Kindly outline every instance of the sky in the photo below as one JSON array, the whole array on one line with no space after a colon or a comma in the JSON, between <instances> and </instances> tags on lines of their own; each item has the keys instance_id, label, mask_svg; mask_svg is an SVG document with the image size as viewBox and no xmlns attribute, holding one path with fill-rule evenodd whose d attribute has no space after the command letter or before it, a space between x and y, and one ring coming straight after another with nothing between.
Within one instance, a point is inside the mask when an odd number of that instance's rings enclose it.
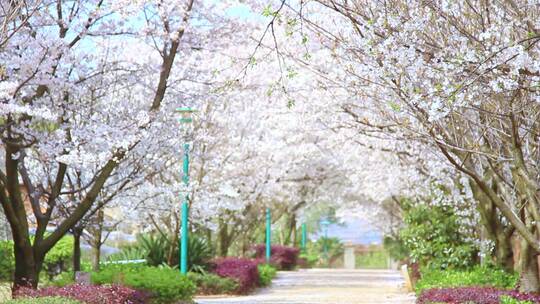
<instances>
[{"instance_id":1,"label":"sky","mask_svg":"<svg viewBox=\"0 0 540 304\"><path fill-rule=\"evenodd\" d=\"M337 237L344 243L361 244L365 245L372 244L382 244L382 234L377 227L374 227L365 220L358 218L348 218L344 220L344 225L334 224L329 225L328 232L328 237ZM319 236L314 235L314 240Z\"/></svg>"}]
</instances>

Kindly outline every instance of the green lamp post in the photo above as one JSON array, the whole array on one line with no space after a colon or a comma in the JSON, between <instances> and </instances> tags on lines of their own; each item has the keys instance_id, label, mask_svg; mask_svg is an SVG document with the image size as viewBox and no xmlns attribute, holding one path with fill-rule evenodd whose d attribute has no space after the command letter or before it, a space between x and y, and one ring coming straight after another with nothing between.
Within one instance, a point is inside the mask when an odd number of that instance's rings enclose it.
<instances>
[{"instance_id":1,"label":"green lamp post","mask_svg":"<svg viewBox=\"0 0 540 304\"><path fill-rule=\"evenodd\" d=\"M265 255L267 264L268 263L270 263L271 255L271 213L270 208L267 208L266 211L266 250Z\"/></svg>"},{"instance_id":2,"label":"green lamp post","mask_svg":"<svg viewBox=\"0 0 540 304\"><path fill-rule=\"evenodd\" d=\"M329 265L328 246L328 226L332 223L327 219L326 218L322 220L321 221L320 223L323 228L324 232L323 251L323 256L327 263L327 265Z\"/></svg>"},{"instance_id":3,"label":"green lamp post","mask_svg":"<svg viewBox=\"0 0 540 304\"><path fill-rule=\"evenodd\" d=\"M180 270L181 274L187 274L188 268L188 224L189 208L188 204L189 200L189 194L187 191L182 199L181 212L180 250ZM182 180L187 189L189 183L189 151L190 145L186 142L183 146L183 171ZM191 115L195 110L188 107L176 108L176 112L180 114L179 122L183 125L189 125L192 121Z\"/></svg>"}]
</instances>

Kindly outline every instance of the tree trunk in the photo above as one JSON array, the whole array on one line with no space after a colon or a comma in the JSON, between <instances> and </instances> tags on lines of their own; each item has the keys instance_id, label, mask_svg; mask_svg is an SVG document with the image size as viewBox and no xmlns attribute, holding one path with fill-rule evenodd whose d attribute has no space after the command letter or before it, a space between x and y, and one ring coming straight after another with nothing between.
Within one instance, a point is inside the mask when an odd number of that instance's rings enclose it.
<instances>
[{"instance_id":1,"label":"tree trunk","mask_svg":"<svg viewBox=\"0 0 540 304\"><path fill-rule=\"evenodd\" d=\"M538 265L538 261L537 256L534 250L528 243L526 240L521 240L521 249L519 261L519 270L520 274L519 283L519 290L522 292L539 292L540 290L539 274Z\"/></svg>"},{"instance_id":2,"label":"tree trunk","mask_svg":"<svg viewBox=\"0 0 540 304\"><path fill-rule=\"evenodd\" d=\"M291 221L291 235L292 233L291 241L291 245L294 247L298 246L297 245L297 224L296 217L294 214L293 217Z\"/></svg>"},{"instance_id":3,"label":"tree trunk","mask_svg":"<svg viewBox=\"0 0 540 304\"><path fill-rule=\"evenodd\" d=\"M510 272L514 272L514 256L511 238L511 236L509 236L505 233L498 233L496 238L495 247L495 254L497 265Z\"/></svg>"},{"instance_id":4,"label":"tree trunk","mask_svg":"<svg viewBox=\"0 0 540 304\"><path fill-rule=\"evenodd\" d=\"M97 243L92 246L92 270L94 271L98 271L100 270L100 266L101 248L101 242L98 243L100 244Z\"/></svg>"},{"instance_id":5,"label":"tree trunk","mask_svg":"<svg viewBox=\"0 0 540 304\"><path fill-rule=\"evenodd\" d=\"M288 216L287 221L287 225L286 230L287 228L287 234L283 243L285 245L290 245L295 246L296 244L296 216L293 212Z\"/></svg>"},{"instance_id":6,"label":"tree trunk","mask_svg":"<svg viewBox=\"0 0 540 304\"><path fill-rule=\"evenodd\" d=\"M219 226L219 230L218 234L219 242L219 256L226 257L228 254L232 236L231 237L232 233L229 233L228 225L222 221L220 219Z\"/></svg>"},{"instance_id":7,"label":"tree trunk","mask_svg":"<svg viewBox=\"0 0 540 304\"><path fill-rule=\"evenodd\" d=\"M72 231L73 231L73 240L74 238L73 247L73 271L74 273L80 271L81 271L81 252L80 241L83 229L79 227L75 227Z\"/></svg>"},{"instance_id":8,"label":"tree trunk","mask_svg":"<svg viewBox=\"0 0 540 304\"><path fill-rule=\"evenodd\" d=\"M23 245L15 243L14 245L15 267L13 290L13 292L22 287L37 288L39 281L39 274L44 256L34 256L32 248L29 243Z\"/></svg>"},{"instance_id":9,"label":"tree trunk","mask_svg":"<svg viewBox=\"0 0 540 304\"><path fill-rule=\"evenodd\" d=\"M479 188L473 181L471 187L474 197L477 202L477 210L479 211L481 218L481 222L483 225L488 238L493 241L495 245L494 249L494 253L497 265L510 272L514 271L514 262L511 238L513 227L506 227L500 220L496 210L496 207L490 199ZM492 183L496 186L496 181Z\"/></svg>"},{"instance_id":10,"label":"tree trunk","mask_svg":"<svg viewBox=\"0 0 540 304\"><path fill-rule=\"evenodd\" d=\"M92 269L95 271L99 271L100 267L101 250L103 234L104 216L104 209L102 206L97 212L97 220L96 218L97 223L96 228L94 232L92 245Z\"/></svg>"}]
</instances>

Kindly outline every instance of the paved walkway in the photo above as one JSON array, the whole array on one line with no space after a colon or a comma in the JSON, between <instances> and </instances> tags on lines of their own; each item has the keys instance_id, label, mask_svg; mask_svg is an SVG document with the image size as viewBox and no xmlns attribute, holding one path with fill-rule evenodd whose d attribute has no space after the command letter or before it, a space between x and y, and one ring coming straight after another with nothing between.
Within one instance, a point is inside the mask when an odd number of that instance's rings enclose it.
<instances>
[{"instance_id":1,"label":"paved walkway","mask_svg":"<svg viewBox=\"0 0 540 304\"><path fill-rule=\"evenodd\" d=\"M213 297L196 298L196 304L214 304L218 303L229 304L357 304L414 304L414 296L403 291L403 280L398 271L378 270L354 270L332 269L311 269L292 272L279 272L271 287L263 289L253 295L238 297L212 298Z\"/></svg>"}]
</instances>

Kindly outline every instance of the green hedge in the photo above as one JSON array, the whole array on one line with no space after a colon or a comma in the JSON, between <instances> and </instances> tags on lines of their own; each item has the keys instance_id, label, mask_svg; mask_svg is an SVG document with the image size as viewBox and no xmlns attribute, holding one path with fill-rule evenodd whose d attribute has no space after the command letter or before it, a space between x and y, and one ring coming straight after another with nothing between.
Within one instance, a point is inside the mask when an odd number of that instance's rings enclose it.
<instances>
[{"instance_id":1,"label":"green hedge","mask_svg":"<svg viewBox=\"0 0 540 304\"><path fill-rule=\"evenodd\" d=\"M232 294L238 289L239 285L235 280L218 276L217 275L205 273L205 274L194 273L190 272L187 277L197 286L197 294L204 295L231 294Z\"/></svg>"},{"instance_id":2,"label":"green hedge","mask_svg":"<svg viewBox=\"0 0 540 304\"><path fill-rule=\"evenodd\" d=\"M64 236L46 255L43 265L43 275L47 275L49 280L58 274L56 272L59 268L62 272L67 270L72 266L73 244L73 236ZM13 241L0 241L0 260L0 281L11 281L14 273L15 265Z\"/></svg>"},{"instance_id":3,"label":"green hedge","mask_svg":"<svg viewBox=\"0 0 540 304\"><path fill-rule=\"evenodd\" d=\"M0 257L2 257L0 260L0 281L11 281L12 279L15 266L14 260L13 249L13 243L10 241L0 241Z\"/></svg>"},{"instance_id":4,"label":"green hedge","mask_svg":"<svg viewBox=\"0 0 540 304\"><path fill-rule=\"evenodd\" d=\"M455 287L480 286L489 286L498 288L511 289L516 286L518 279L518 275L514 273L507 273L506 271L492 267L484 266L477 266L469 270L450 270L452 269L443 270L425 269L421 271L421 278L417 283L415 287L416 291L418 294L425 289Z\"/></svg>"},{"instance_id":5,"label":"green hedge","mask_svg":"<svg viewBox=\"0 0 540 304\"><path fill-rule=\"evenodd\" d=\"M267 286L271 284L272 279L276 276L277 272L276 268L270 265L266 264L259 264L258 267L260 285L263 286Z\"/></svg>"},{"instance_id":6,"label":"green hedge","mask_svg":"<svg viewBox=\"0 0 540 304\"><path fill-rule=\"evenodd\" d=\"M91 274L91 279L94 284L110 284L115 283L130 287L139 290L149 292L156 303L173 303L179 301L189 301L196 292L196 285L186 276L182 276L178 270L170 268L162 268L139 265L110 265L105 267L100 271Z\"/></svg>"},{"instance_id":7,"label":"green hedge","mask_svg":"<svg viewBox=\"0 0 540 304\"><path fill-rule=\"evenodd\" d=\"M10 300L3 303L5 304L79 304L83 303L72 299L59 297L43 297L41 298L30 298L18 299Z\"/></svg>"}]
</instances>

